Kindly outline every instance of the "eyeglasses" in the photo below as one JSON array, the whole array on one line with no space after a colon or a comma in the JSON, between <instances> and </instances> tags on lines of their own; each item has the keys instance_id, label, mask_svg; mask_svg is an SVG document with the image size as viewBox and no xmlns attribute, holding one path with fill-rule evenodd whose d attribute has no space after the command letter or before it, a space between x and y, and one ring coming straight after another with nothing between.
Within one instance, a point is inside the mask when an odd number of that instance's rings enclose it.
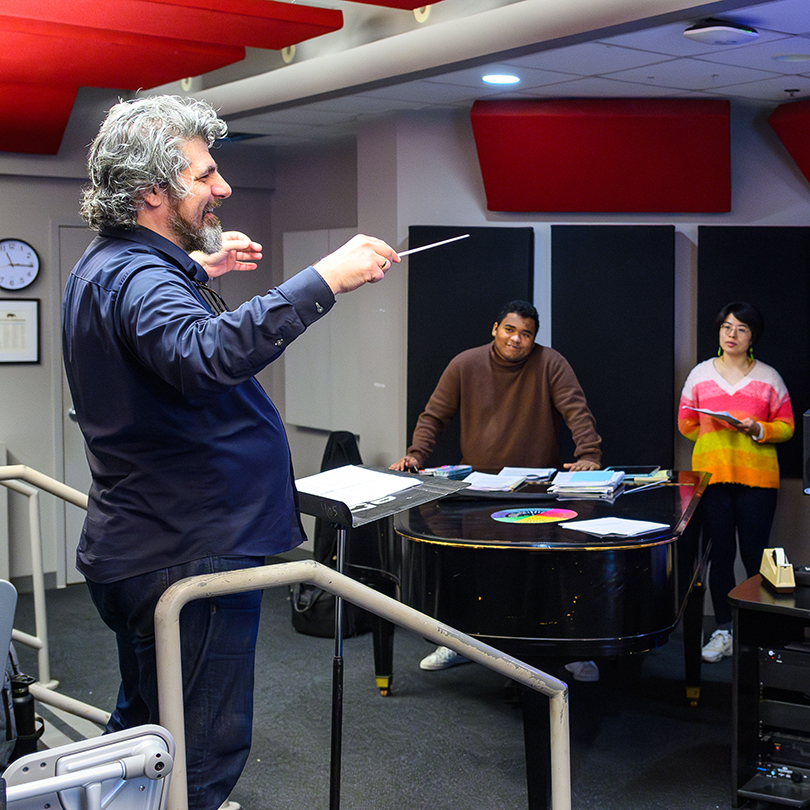
<instances>
[{"instance_id":1,"label":"eyeglasses","mask_svg":"<svg viewBox=\"0 0 810 810\"><path fill-rule=\"evenodd\" d=\"M727 335L734 333L742 337L748 336L752 333L749 328L743 324L737 325L735 326L727 322L722 324L720 328L723 333Z\"/></svg>"}]
</instances>

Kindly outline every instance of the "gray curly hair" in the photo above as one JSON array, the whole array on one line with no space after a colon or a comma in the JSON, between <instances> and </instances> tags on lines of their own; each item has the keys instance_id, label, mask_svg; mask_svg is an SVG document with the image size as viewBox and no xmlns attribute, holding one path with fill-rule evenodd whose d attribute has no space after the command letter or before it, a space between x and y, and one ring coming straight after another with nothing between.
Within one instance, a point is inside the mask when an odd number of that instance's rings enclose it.
<instances>
[{"instance_id":1,"label":"gray curly hair","mask_svg":"<svg viewBox=\"0 0 810 810\"><path fill-rule=\"evenodd\" d=\"M216 139L224 137L228 127L207 102L189 98L165 95L120 102L111 108L91 147L88 159L89 183L83 192L81 215L93 230L106 226L135 227L142 194L156 187L166 189L176 200L185 197L190 191L179 176L189 163L183 148L190 139L201 138L210 147Z\"/></svg>"}]
</instances>

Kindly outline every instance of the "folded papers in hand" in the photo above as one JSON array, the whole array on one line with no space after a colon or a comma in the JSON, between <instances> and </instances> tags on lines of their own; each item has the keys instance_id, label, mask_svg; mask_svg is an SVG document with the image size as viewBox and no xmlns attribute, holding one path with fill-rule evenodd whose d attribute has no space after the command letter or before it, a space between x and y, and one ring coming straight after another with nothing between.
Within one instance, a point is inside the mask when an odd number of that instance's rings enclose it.
<instances>
[{"instance_id":1,"label":"folded papers in hand","mask_svg":"<svg viewBox=\"0 0 810 810\"><path fill-rule=\"evenodd\" d=\"M700 408L691 408L687 407L686 409L701 413L706 414L712 417L728 423L735 427L741 424L741 421L726 411L722 411L718 412Z\"/></svg>"}]
</instances>

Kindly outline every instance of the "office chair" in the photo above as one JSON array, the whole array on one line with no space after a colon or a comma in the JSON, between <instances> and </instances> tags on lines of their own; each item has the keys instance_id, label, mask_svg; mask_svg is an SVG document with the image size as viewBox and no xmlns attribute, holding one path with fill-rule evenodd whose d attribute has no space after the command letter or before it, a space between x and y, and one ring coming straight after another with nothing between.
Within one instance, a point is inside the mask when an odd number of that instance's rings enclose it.
<instances>
[{"instance_id":1,"label":"office chair","mask_svg":"<svg viewBox=\"0 0 810 810\"><path fill-rule=\"evenodd\" d=\"M4 786L0 781L0 810L103 810L161 810L165 805L168 793L169 775L173 766L174 740L166 729L155 725L144 725L27 755L11 763L3 775Z\"/></svg>"},{"instance_id":2,"label":"office chair","mask_svg":"<svg viewBox=\"0 0 810 810\"><path fill-rule=\"evenodd\" d=\"M14 760L6 769L0 781L0 810L116 810L161 810L166 804L169 776L173 767L174 741L169 732L160 726L146 725L32 753ZM17 596L16 589L7 580L0 580L0 651L5 650L7 656L0 656L5 665L11 639ZM0 668L0 686L2 686L2 668Z\"/></svg>"}]
</instances>

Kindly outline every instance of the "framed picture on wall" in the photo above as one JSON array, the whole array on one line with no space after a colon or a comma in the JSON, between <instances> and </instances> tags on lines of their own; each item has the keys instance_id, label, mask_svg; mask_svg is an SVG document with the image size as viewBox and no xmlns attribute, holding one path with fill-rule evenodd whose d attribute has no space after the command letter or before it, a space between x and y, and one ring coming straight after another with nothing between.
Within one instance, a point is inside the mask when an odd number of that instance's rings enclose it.
<instances>
[{"instance_id":1,"label":"framed picture on wall","mask_svg":"<svg viewBox=\"0 0 810 810\"><path fill-rule=\"evenodd\" d=\"M0 299L0 363L38 363L40 359L39 354L39 299Z\"/></svg>"}]
</instances>

